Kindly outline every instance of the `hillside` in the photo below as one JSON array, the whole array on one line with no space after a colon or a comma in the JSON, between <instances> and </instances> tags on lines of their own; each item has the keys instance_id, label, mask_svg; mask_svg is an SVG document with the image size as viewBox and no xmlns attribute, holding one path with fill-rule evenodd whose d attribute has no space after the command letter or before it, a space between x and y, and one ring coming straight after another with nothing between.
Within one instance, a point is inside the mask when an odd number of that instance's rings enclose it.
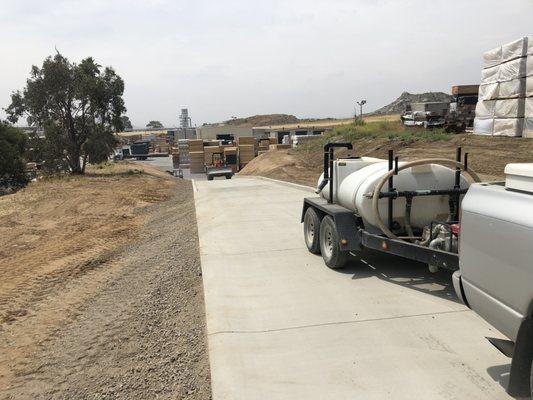
<instances>
[{"instance_id":1,"label":"hillside","mask_svg":"<svg viewBox=\"0 0 533 400\"><path fill-rule=\"evenodd\" d=\"M369 114L375 115L394 114L402 114L406 110L406 105L410 103L423 102L442 102L451 101L452 96L442 92L429 92L418 94L412 94L408 92L403 92L398 98L391 103Z\"/></svg>"},{"instance_id":2,"label":"hillside","mask_svg":"<svg viewBox=\"0 0 533 400\"><path fill-rule=\"evenodd\" d=\"M299 119L293 115L281 114L268 114L264 115L256 115L244 118L238 118L222 122L226 125L241 126L265 126L276 125L291 124L299 122Z\"/></svg>"}]
</instances>

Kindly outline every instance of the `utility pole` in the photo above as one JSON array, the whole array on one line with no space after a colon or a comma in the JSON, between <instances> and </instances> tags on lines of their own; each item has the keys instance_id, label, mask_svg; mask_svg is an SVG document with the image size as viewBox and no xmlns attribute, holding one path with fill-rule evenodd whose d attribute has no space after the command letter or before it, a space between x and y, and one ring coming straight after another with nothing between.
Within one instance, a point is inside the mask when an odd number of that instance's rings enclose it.
<instances>
[{"instance_id":1,"label":"utility pole","mask_svg":"<svg viewBox=\"0 0 533 400\"><path fill-rule=\"evenodd\" d=\"M357 101L357 103L360 107L360 116L359 116L362 122L363 120L363 105L366 104L366 100L360 100L362 101Z\"/></svg>"}]
</instances>

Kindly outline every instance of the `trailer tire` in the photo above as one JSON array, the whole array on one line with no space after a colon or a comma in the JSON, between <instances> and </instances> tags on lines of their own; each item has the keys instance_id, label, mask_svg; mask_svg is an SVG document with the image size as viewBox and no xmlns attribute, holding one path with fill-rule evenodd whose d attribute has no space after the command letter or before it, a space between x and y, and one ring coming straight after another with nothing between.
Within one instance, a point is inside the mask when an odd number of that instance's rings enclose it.
<instances>
[{"instance_id":1,"label":"trailer tire","mask_svg":"<svg viewBox=\"0 0 533 400\"><path fill-rule=\"evenodd\" d=\"M336 269L343 268L347 263L349 256L349 251L341 251L339 244L339 236L334 222L331 216L328 215L323 218L320 227L320 250L325 263L329 268Z\"/></svg>"},{"instance_id":2,"label":"trailer tire","mask_svg":"<svg viewBox=\"0 0 533 400\"><path fill-rule=\"evenodd\" d=\"M226 180L227 179L231 179L233 177L230 175L225 175Z\"/></svg>"},{"instance_id":3,"label":"trailer tire","mask_svg":"<svg viewBox=\"0 0 533 400\"><path fill-rule=\"evenodd\" d=\"M209 176L206 178L210 181L214 180L213 179L213 176Z\"/></svg>"},{"instance_id":4,"label":"trailer tire","mask_svg":"<svg viewBox=\"0 0 533 400\"><path fill-rule=\"evenodd\" d=\"M314 254L320 254L320 219L314 208L310 207L306 211L304 217L304 239L307 247L310 252Z\"/></svg>"}]
</instances>

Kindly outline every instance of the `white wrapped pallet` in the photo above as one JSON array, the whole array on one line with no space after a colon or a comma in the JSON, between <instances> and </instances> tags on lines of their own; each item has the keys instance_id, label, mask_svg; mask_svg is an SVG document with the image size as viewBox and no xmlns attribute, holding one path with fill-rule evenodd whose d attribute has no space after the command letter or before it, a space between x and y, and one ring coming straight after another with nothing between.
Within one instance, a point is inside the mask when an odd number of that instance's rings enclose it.
<instances>
[{"instance_id":1,"label":"white wrapped pallet","mask_svg":"<svg viewBox=\"0 0 533 400\"><path fill-rule=\"evenodd\" d=\"M491 83L487 84L483 84L479 86L479 93L478 95L480 100L495 100L498 98L499 88L499 83Z\"/></svg>"},{"instance_id":2,"label":"white wrapped pallet","mask_svg":"<svg viewBox=\"0 0 533 400\"><path fill-rule=\"evenodd\" d=\"M524 97L525 90L526 86L526 78L517 78L519 79L514 79L507 81L499 83L498 94L499 99L512 99L517 98Z\"/></svg>"},{"instance_id":3,"label":"white wrapped pallet","mask_svg":"<svg viewBox=\"0 0 533 400\"><path fill-rule=\"evenodd\" d=\"M518 78L526 77L527 61L527 57L521 57L502 63L499 67L499 82L506 81Z\"/></svg>"},{"instance_id":4,"label":"white wrapped pallet","mask_svg":"<svg viewBox=\"0 0 533 400\"><path fill-rule=\"evenodd\" d=\"M515 119L524 117L525 103L524 98L519 98L517 99L498 99L495 104L494 111L494 118L511 118Z\"/></svg>"},{"instance_id":5,"label":"white wrapped pallet","mask_svg":"<svg viewBox=\"0 0 533 400\"><path fill-rule=\"evenodd\" d=\"M526 58L526 76L532 76L533 74L533 54L529 54Z\"/></svg>"},{"instance_id":6,"label":"white wrapped pallet","mask_svg":"<svg viewBox=\"0 0 533 400\"><path fill-rule=\"evenodd\" d=\"M501 46L495 48L488 51L483 54L484 62L484 68L489 68L497 65L501 63L502 61L502 47Z\"/></svg>"},{"instance_id":7,"label":"white wrapped pallet","mask_svg":"<svg viewBox=\"0 0 533 400\"><path fill-rule=\"evenodd\" d=\"M503 62L511 60L516 58L523 57L527 54L528 48L528 37L523 37L521 38L503 45L502 48L502 60Z\"/></svg>"},{"instance_id":8,"label":"white wrapped pallet","mask_svg":"<svg viewBox=\"0 0 533 400\"><path fill-rule=\"evenodd\" d=\"M528 138L533 138L533 97L527 97L529 98L525 98L525 109L524 116L525 114L524 122L523 135L521 136Z\"/></svg>"},{"instance_id":9,"label":"white wrapped pallet","mask_svg":"<svg viewBox=\"0 0 533 400\"><path fill-rule=\"evenodd\" d=\"M528 97L533 97L533 75L526 78L525 96Z\"/></svg>"},{"instance_id":10,"label":"white wrapped pallet","mask_svg":"<svg viewBox=\"0 0 533 400\"><path fill-rule=\"evenodd\" d=\"M492 67L486 68L483 69L481 75L481 84L486 84L495 83L499 81L500 77L500 65L497 65Z\"/></svg>"},{"instance_id":11,"label":"white wrapped pallet","mask_svg":"<svg viewBox=\"0 0 533 400\"><path fill-rule=\"evenodd\" d=\"M524 101L524 117L529 118L533 118L533 97L531 98L525 98Z\"/></svg>"},{"instance_id":12,"label":"white wrapped pallet","mask_svg":"<svg viewBox=\"0 0 533 400\"><path fill-rule=\"evenodd\" d=\"M522 136L526 138L533 138L533 118L524 118L524 125L523 132Z\"/></svg>"},{"instance_id":13,"label":"white wrapped pallet","mask_svg":"<svg viewBox=\"0 0 533 400\"><path fill-rule=\"evenodd\" d=\"M479 100L476 105L475 114L476 118L483 119L493 118L494 116L494 112L496 100Z\"/></svg>"},{"instance_id":14,"label":"white wrapped pallet","mask_svg":"<svg viewBox=\"0 0 533 400\"><path fill-rule=\"evenodd\" d=\"M524 118L506 118L502 119L496 118L494 121L493 135L496 136L521 137L522 135L524 123Z\"/></svg>"},{"instance_id":15,"label":"white wrapped pallet","mask_svg":"<svg viewBox=\"0 0 533 400\"><path fill-rule=\"evenodd\" d=\"M481 135L489 135L489 136L493 134L494 126L494 119L490 118L486 119L478 118L476 117L474 120L474 134Z\"/></svg>"}]
</instances>

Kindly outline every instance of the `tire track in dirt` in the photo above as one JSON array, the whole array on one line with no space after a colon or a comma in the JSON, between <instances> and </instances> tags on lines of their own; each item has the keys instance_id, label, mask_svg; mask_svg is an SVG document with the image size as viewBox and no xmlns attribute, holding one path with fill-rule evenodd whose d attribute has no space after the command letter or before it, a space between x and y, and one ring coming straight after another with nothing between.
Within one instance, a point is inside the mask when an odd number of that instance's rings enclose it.
<instances>
[{"instance_id":1,"label":"tire track in dirt","mask_svg":"<svg viewBox=\"0 0 533 400\"><path fill-rule=\"evenodd\" d=\"M210 399L209 369L205 335L205 318L193 196L190 182L178 181L170 199L148 207L141 214L147 222L140 237L111 251L85 251L75 262L76 268L60 268L34 277L27 287L13 288L26 292L18 301L23 308L10 307L16 311L12 318L0 325L0 399L170 398Z\"/></svg>"}]
</instances>

